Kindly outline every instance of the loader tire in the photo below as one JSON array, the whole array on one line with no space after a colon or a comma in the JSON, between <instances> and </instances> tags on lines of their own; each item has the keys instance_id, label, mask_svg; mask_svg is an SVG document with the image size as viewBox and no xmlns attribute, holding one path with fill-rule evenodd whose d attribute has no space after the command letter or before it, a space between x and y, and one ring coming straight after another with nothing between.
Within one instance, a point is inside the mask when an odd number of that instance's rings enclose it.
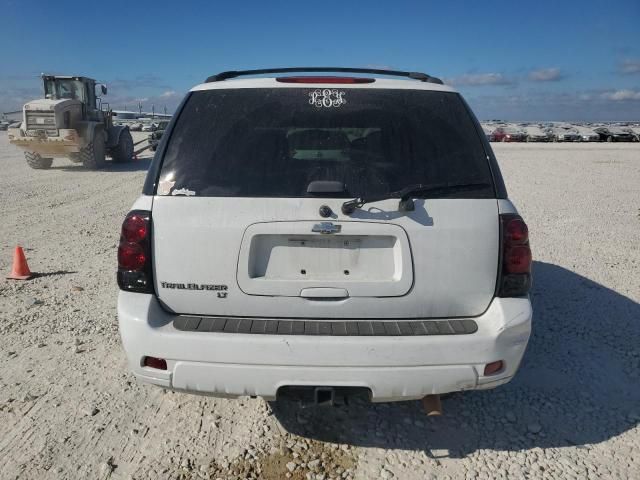
<instances>
[{"instance_id":1,"label":"loader tire","mask_svg":"<svg viewBox=\"0 0 640 480\"><path fill-rule=\"evenodd\" d=\"M47 158L43 157L39 154L34 152L26 152L24 153L27 164L34 169L48 169L52 166L53 158Z\"/></svg>"},{"instance_id":2,"label":"loader tire","mask_svg":"<svg viewBox=\"0 0 640 480\"><path fill-rule=\"evenodd\" d=\"M79 155L81 156L84 167L91 170L103 169L106 163L105 154L105 143L100 135L96 135L93 141L80 150Z\"/></svg>"},{"instance_id":3,"label":"loader tire","mask_svg":"<svg viewBox=\"0 0 640 480\"><path fill-rule=\"evenodd\" d=\"M133 160L133 155L134 149L133 140L131 135L128 129L122 131L119 138L117 146L112 149L110 153L112 158L114 162L119 163L129 162Z\"/></svg>"}]
</instances>

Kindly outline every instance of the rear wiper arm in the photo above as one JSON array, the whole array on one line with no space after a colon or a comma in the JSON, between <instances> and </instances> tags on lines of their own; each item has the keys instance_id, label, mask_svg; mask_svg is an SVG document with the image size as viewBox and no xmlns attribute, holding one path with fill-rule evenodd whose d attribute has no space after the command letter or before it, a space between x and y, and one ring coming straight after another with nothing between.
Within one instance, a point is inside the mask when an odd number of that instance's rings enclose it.
<instances>
[{"instance_id":1,"label":"rear wiper arm","mask_svg":"<svg viewBox=\"0 0 640 480\"><path fill-rule=\"evenodd\" d=\"M412 196L419 194L425 194L434 195L464 191L470 191L490 187L489 183L470 183L460 184L443 183L439 184L418 184L410 185L401 190L385 194L360 197L344 202L341 209L343 214L347 215L351 215L357 208L361 208L364 204L392 198L400 198L399 207L399 211L413 211L415 207Z\"/></svg>"}]
</instances>

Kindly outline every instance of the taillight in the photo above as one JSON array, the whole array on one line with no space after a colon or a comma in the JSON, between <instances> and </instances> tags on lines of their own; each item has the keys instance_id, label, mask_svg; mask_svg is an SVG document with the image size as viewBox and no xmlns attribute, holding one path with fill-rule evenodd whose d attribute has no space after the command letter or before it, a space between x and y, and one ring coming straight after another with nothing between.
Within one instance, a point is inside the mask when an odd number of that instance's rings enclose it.
<instances>
[{"instance_id":1,"label":"taillight","mask_svg":"<svg viewBox=\"0 0 640 480\"><path fill-rule=\"evenodd\" d=\"M118 262L119 268L126 270L140 270L144 267L146 260L145 253L139 244L130 242L121 243L118 250Z\"/></svg>"},{"instance_id":2,"label":"taillight","mask_svg":"<svg viewBox=\"0 0 640 480\"><path fill-rule=\"evenodd\" d=\"M501 252L498 297L510 297L526 295L529 291L531 286L531 275L532 255L529 243L528 227L520 216L515 214L504 214L500 216L501 240Z\"/></svg>"},{"instance_id":3,"label":"taillight","mask_svg":"<svg viewBox=\"0 0 640 480\"><path fill-rule=\"evenodd\" d=\"M123 290L127 291L145 293L153 293L153 285L151 255L151 213L147 211L133 211L128 214L123 222L118 250L118 264L117 279L119 287Z\"/></svg>"},{"instance_id":4,"label":"taillight","mask_svg":"<svg viewBox=\"0 0 640 480\"><path fill-rule=\"evenodd\" d=\"M519 216L513 215L509 220L504 226L504 237L508 243L513 244L522 244L528 242L528 228L524 221ZM507 214L502 217L507 217Z\"/></svg>"},{"instance_id":5,"label":"taillight","mask_svg":"<svg viewBox=\"0 0 640 480\"><path fill-rule=\"evenodd\" d=\"M128 215L122 227L122 235L127 242L138 242L144 239L148 233L148 220L142 216L134 213Z\"/></svg>"},{"instance_id":6,"label":"taillight","mask_svg":"<svg viewBox=\"0 0 640 480\"><path fill-rule=\"evenodd\" d=\"M363 84L376 82L374 78L353 77L320 76L292 76L290 77L279 77L275 80L282 83L300 83L307 84L305 83L322 84Z\"/></svg>"},{"instance_id":7,"label":"taillight","mask_svg":"<svg viewBox=\"0 0 640 480\"><path fill-rule=\"evenodd\" d=\"M505 271L510 274L521 274L530 273L532 256L531 251L528 245L512 246L505 251L503 263Z\"/></svg>"}]
</instances>

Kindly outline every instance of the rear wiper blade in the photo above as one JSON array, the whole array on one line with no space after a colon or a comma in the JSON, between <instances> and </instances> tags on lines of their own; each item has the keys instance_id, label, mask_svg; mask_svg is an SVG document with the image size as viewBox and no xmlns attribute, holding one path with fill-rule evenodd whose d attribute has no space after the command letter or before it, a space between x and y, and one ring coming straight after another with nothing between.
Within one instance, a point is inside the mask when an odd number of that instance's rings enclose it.
<instances>
[{"instance_id":1,"label":"rear wiper blade","mask_svg":"<svg viewBox=\"0 0 640 480\"><path fill-rule=\"evenodd\" d=\"M412 196L419 195L435 195L452 193L464 191L471 191L492 186L487 183L465 183L461 184L441 183L439 184L418 184L410 185L401 190L385 194L360 197L344 202L341 209L343 214L348 215L352 214L357 208L361 208L364 204L392 198L400 198L399 206L399 210L404 211L411 211L415 208Z\"/></svg>"}]
</instances>

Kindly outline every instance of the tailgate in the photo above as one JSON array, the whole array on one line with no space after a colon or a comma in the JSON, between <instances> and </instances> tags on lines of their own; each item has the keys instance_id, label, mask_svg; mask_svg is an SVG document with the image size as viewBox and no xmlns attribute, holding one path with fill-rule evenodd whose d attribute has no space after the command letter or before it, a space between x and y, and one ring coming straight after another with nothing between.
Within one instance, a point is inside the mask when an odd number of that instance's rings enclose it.
<instances>
[{"instance_id":1,"label":"tailgate","mask_svg":"<svg viewBox=\"0 0 640 480\"><path fill-rule=\"evenodd\" d=\"M371 205L371 210L330 221L341 230L330 235L312 230L324 221L317 219L319 206L327 204L337 212L343 200L299 199L201 198L157 196L153 206L154 277L158 298L171 310L183 314L289 318L412 318L476 316L484 312L493 297L497 272L499 241L497 200L436 199L416 201L416 211L403 213L397 212L397 200L382 201Z\"/></svg>"}]
</instances>

